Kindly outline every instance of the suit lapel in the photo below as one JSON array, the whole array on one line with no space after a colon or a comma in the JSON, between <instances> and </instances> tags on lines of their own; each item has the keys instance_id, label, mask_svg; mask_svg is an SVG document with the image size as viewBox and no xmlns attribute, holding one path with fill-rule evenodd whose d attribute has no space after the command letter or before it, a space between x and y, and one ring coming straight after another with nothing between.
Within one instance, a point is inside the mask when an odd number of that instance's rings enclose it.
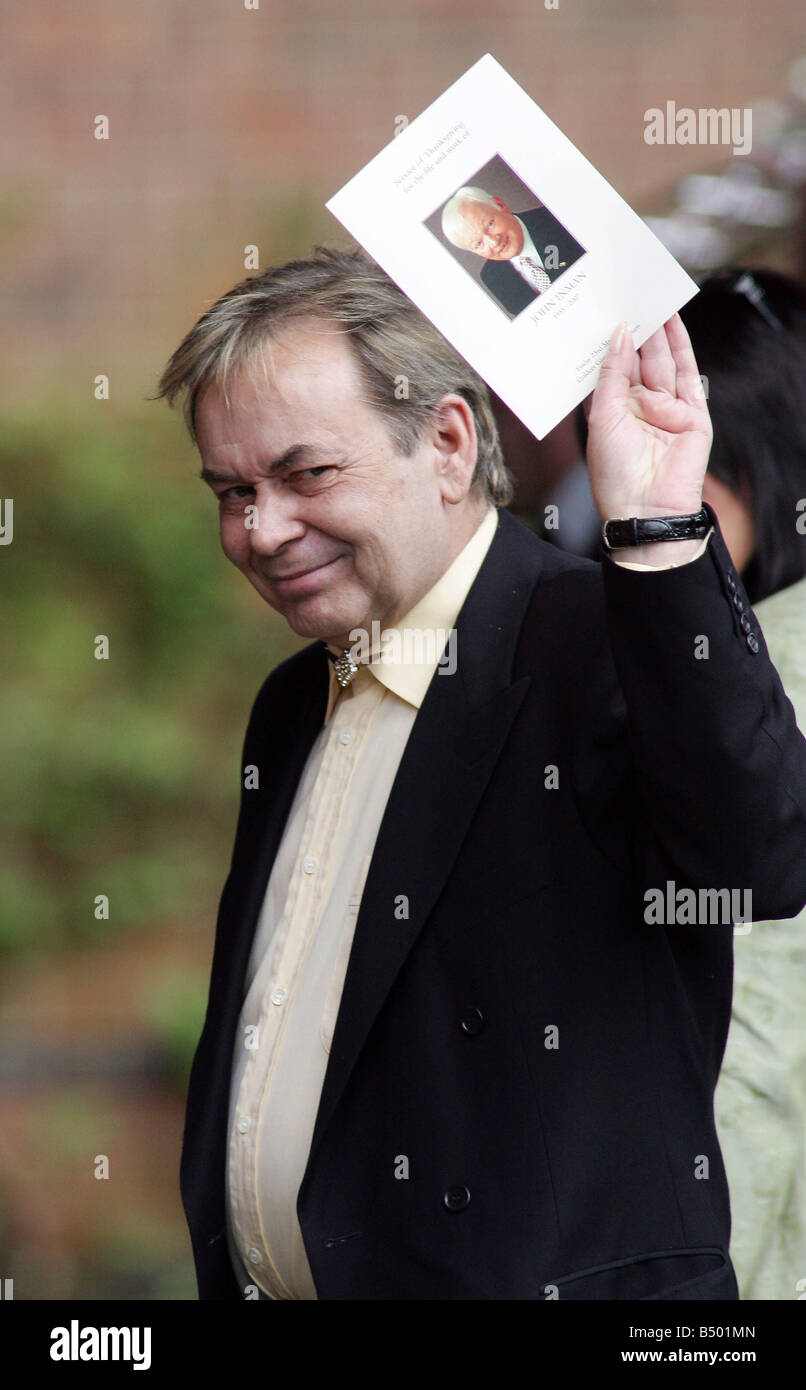
<instances>
[{"instance_id":1,"label":"suit lapel","mask_svg":"<svg viewBox=\"0 0 806 1390\"><path fill-rule=\"evenodd\" d=\"M362 898L310 1152L309 1166L377 1015L442 890L530 682L529 676L510 682L516 642L541 565L541 548L530 531L504 510L499 510L498 527L484 562L456 622L457 671L452 675L435 673L411 731L380 826ZM400 893L408 898L408 920L396 920L393 909Z\"/></svg>"}]
</instances>

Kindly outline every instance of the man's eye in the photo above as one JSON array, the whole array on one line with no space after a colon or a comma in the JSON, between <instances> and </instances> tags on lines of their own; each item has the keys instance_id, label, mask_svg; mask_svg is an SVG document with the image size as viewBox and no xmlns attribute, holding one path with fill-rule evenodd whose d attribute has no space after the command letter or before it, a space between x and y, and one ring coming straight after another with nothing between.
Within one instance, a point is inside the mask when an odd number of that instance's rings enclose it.
<instances>
[{"instance_id":1,"label":"man's eye","mask_svg":"<svg viewBox=\"0 0 806 1390\"><path fill-rule=\"evenodd\" d=\"M234 495L240 493L251 493L253 489L245 485L241 485L224 490L218 494L219 501L223 501L227 499L234 501L241 500Z\"/></svg>"},{"instance_id":2,"label":"man's eye","mask_svg":"<svg viewBox=\"0 0 806 1390\"><path fill-rule=\"evenodd\" d=\"M307 469L297 470L292 475L293 478L301 478L306 475L317 476L329 470L333 467L329 465L322 465Z\"/></svg>"}]
</instances>

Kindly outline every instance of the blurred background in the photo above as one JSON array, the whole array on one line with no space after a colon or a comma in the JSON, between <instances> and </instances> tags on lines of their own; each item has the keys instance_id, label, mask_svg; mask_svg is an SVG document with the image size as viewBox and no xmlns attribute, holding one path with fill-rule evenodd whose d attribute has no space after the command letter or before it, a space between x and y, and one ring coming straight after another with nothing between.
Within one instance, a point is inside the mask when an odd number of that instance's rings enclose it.
<instances>
[{"instance_id":1,"label":"blurred background","mask_svg":"<svg viewBox=\"0 0 806 1390\"><path fill-rule=\"evenodd\" d=\"M395 0L262 0L250 9L240 0L58 0L45 8L3 1L0 103L0 220L2 331L0 498L13 498L13 543L1 546L3 677L0 699L0 1279L13 1278L15 1298L194 1298L197 1290L177 1184L185 1086L204 1011L218 898L228 869L238 803L241 742L254 694L272 666L303 644L226 563L218 544L216 510L177 412L149 400L165 360L202 310L245 274L245 247L259 247L259 267L347 238L323 204L358 169L482 54L490 50L695 275L728 261L806 272L806 15L800 0L741 6L732 0L540 0ZM512 510L540 530L543 508L579 486L579 448L571 419L539 445L502 409L504 447L519 484ZM752 109L753 152L734 157L729 146L647 145L644 112L672 100L680 106ZM96 636L109 637L109 660L94 658ZM548 537L584 549L584 506L579 536ZM95 139L96 117L108 117L109 139ZM96 897L109 897L109 918L96 917ZM96 399L97 377L109 377L108 399Z\"/></svg>"}]
</instances>

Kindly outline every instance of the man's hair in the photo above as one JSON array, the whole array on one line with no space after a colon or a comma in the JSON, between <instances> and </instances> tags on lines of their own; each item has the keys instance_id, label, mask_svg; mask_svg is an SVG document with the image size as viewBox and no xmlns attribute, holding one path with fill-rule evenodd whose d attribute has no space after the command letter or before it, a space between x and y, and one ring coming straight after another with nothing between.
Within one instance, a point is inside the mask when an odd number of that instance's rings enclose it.
<instances>
[{"instance_id":1,"label":"man's hair","mask_svg":"<svg viewBox=\"0 0 806 1390\"><path fill-rule=\"evenodd\" d=\"M184 416L191 437L196 444L195 411L200 393L213 382L227 395L227 382L243 369L254 383L259 369L265 370L264 353L276 336L295 320L318 319L345 333L356 356L369 401L384 417L394 445L405 457L414 454L444 395L455 392L465 400L473 413L479 451L471 487L495 505L504 506L513 498L513 483L502 457L497 427L485 383L382 269L364 252L317 247L312 258L293 260L245 279L211 305L186 335L163 369L155 399L166 398L171 405L184 392Z\"/></svg>"},{"instance_id":2,"label":"man's hair","mask_svg":"<svg viewBox=\"0 0 806 1390\"><path fill-rule=\"evenodd\" d=\"M444 206L441 223L443 235L454 245L463 246L466 233L465 218L463 208L466 203L476 203L494 207L493 197L485 190L477 186L464 186L458 190Z\"/></svg>"}]
</instances>

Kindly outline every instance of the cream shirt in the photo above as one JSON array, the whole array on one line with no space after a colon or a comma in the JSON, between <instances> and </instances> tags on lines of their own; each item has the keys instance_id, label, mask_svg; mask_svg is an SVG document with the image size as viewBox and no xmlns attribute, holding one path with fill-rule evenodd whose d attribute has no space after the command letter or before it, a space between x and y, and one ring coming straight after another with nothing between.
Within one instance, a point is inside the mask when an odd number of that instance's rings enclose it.
<instances>
[{"instance_id":1,"label":"cream shirt","mask_svg":"<svg viewBox=\"0 0 806 1390\"><path fill-rule=\"evenodd\" d=\"M269 878L246 971L243 1003L236 1034L229 1101L226 1194L228 1249L240 1288L252 1296L286 1300L313 1300L317 1297L297 1217L296 1200L305 1170L364 884L384 810L415 718L432 678L443 678L455 665L455 621L486 555L497 527L497 508L490 506L477 530L438 581L393 630L386 629L381 646L342 691L330 666L328 703L323 724L307 759ZM429 652L427 634L435 639Z\"/></svg>"}]
</instances>

